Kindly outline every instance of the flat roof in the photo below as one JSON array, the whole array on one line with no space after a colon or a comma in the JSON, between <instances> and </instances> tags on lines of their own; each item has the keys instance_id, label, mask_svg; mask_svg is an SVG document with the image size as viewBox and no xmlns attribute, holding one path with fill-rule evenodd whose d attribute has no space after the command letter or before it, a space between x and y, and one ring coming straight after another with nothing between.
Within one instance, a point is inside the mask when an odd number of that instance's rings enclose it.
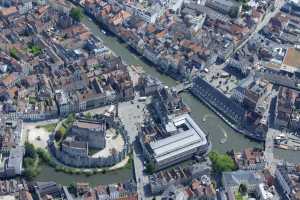
<instances>
[{"instance_id":1,"label":"flat roof","mask_svg":"<svg viewBox=\"0 0 300 200\"><path fill-rule=\"evenodd\" d=\"M184 114L174 118L170 123L173 123L177 129L177 133L170 136L166 138L156 141L150 142L150 146L153 151L154 158L159 162L164 160L189 151L192 149L197 148L203 146L207 144L206 135L194 121L189 114ZM186 126L189 129L183 129L179 127L182 125Z\"/></svg>"}]
</instances>

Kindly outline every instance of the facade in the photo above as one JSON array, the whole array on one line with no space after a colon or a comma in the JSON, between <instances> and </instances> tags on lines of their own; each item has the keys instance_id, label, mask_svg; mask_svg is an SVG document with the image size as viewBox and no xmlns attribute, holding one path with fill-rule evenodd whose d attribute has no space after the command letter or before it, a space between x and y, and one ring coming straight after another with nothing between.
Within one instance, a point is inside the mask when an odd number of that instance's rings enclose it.
<instances>
[{"instance_id":1,"label":"facade","mask_svg":"<svg viewBox=\"0 0 300 200\"><path fill-rule=\"evenodd\" d=\"M299 109L299 105L298 105L300 93L292 89L285 87L281 87L280 86L279 91L277 98L275 110L275 119L274 123L277 128L287 128L293 130L297 130L299 125L297 123L299 119L298 115Z\"/></svg>"},{"instance_id":2,"label":"facade","mask_svg":"<svg viewBox=\"0 0 300 200\"><path fill-rule=\"evenodd\" d=\"M161 124L167 124L172 117L187 113L188 113L189 109L184 103L181 96L179 95L175 89L171 89L167 87L166 87L156 90L156 91L153 95L150 106L150 111L152 114L153 119L158 123Z\"/></svg>"},{"instance_id":3,"label":"facade","mask_svg":"<svg viewBox=\"0 0 300 200\"><path fill-rule=\"evenodd\" d=\"M106 126L105 121L97 122L97 121L80 119L73 123L73 124L70 135L74 135L78 141L85 141L89 144L88 145L89 148L102 149L105 147L105 136Z\"/></svg>"},{"instance_id":4,"label":"facade","mask_svg":"<svg viewBox=\"0 0 300 200\"><path fill-rule=\"evenodd\" d=\"M283 200L290 200L299 199L299 194L300 189L299 184L299 173L300 169L299 166L279 165L278 164L276 171L275 170L275 175L278 187L279 188L277 188Z\"/></svg>"},{"instance_id":5,"label":"facade","mask_svg":"<svg viewBox=\"0 0 300 200\"><path fill-rule=\"evenodd\" d=\"M139 79L139 84L141 91L142 95L147 96L152 95L157 91L163 87L161 82L157 79L153 77L145 75L141 75Z\"/></svg>"},{"instance_id":6,"label":"facade","mask_svg":"<svg viewBox=\"0 0 300 200\"><path fill-rule=\"evenodd\" d=\"M64 153L76 156L88 156L88 143L86 142L76 141L74 137L68 137L63 141L62 146L62 152L64 152Z\"/></svg>"},{"instance_id":7,"label":"facade","mask_svg":"<svg viewBox=\"0 0 300 200\"><path fill-rule=\"evenodd\" d=\"M221 13L229 15L233 12L235 11L238 16L241 10L241 4L240 4L237 2L230 0L207 0L206 2L206 6L211 8Z\"/></svg>"},{"instance_id":8,"label":"facade","mask_svg":"<svg viewBox=\"0 0 300 200\"><path fill-rule=\"evenodd\" d=\"M48 196L50 196L54 198L62 198L63 192L63 190L61 186L56 183L52 181L48 181L50 182L36 182L34 186L35 193L37 194L38 198L39 199L43 199Z\"/></svg>"},{"instance_id":9,"label":"facade","mask_svg":"<svg viewBox=\"0 0 300 200\"><path fill-rule=\"evenodd\" d=\"M253 148L247 148L240 153L234 153L234 159L239 169L244 170L262 170L265 168L266 162L264 157L264 153L262 149Z\"/></svg>"},{"instance_id":10,"label":"facade","mask_svg":"<svg viewBox=\"0 0 300 200\"><path fill-rule=\"evenodd\" d=\"M193 79L193 86L191 90L192 94L201 100L208 104L212 106L217 110L223 115L227 117L230 121L239 126L241 126L243 122L245 113L245 109L243 108L238 104L234 102L204 80L200 77L197 77Z\"/></svg>"},{"instance_id":11,"label":"facade","mask_svg":"<svg viewBox=\"0 0 300 200\"><path fill-rule=\"evenodd\" d=\"M228 63L227 66L237 70L242 76L246 76L248 75L250 70L247 65L243 64L240 62L232 58L231 58Z\"/></svg>"},{"instance_id":12,"label":"facade","mask_svg":"<svg viewBox=\"0 0 300 200\"><path fill-rule=\"evenodd\" d=\"M283 86L295 89L299 89L298 85L300 84L300 77L299 72L291 72L284 70L280 69L268 68L264 68L257 72L256 73L269 81L274 84Z\"/></svg>"},{"instance_id":13,"label":"facade","mask_svg":"<svg viewBox=\"0 0 300 200\"><path fill-rule=\"evenodd\" d=\"M7 176L12 176L21 175L23 170L22 165L23 161L23 157L25 153L25 151L24 147L20 146L17 146L10 151L10 155L9 156L6 170L8 171Z\"/></svg>"},{"instance_id":14,"label":"facade","mask_svg":"<svg viewBox=\"0 0 300 200\"><path fill-rule=\"evenodd\" d=\"M130 8L134 10L134 14L139 17L145 21L149 23L155 23L156 19L160 17L164 12L164 7L163 7L158 4L155 4L150 7L146 9L141 9L133 6L133 7Z\"/></svg>"},{"instance_id":15,"label":"facade","mask_svg":"<svg viewBox=\"0 0 300 200\"><path fill-rule=\"evenodd\" d=\"M32 0L22 0L22 2L18 7L19 12L20 14L24 14L28 12L33 8L32 4Z\"/></svg>"},{"instance_id":16,"label":"facade","mask_svg":"<svg viewBox=\"0 0 300 200\"><path fill-rule=\"evenodd\" d=\"M197 179L209 175L211 169L207 165L201 164L195 164L193 165L182 168L183 167L176 167L172 169L159 172L155 173L154 174L149 176L149 182L151 193L154 195L162 194L166 189L173 185L187 185L191 183L193 179Z\"/></svg>"},{"instance_id":17,"label":"facade","mask_svg":"<svg viewBox=\"0 0 300 200\"><path fill-rule=\"evenodd\" d=\"M5 120L5 118L2 118L0 122L0 153L4 153L5 155L9 155L10 150L15 147L21 145L22 133L22 128L23 124L22 120Z\"/></svg>"},{"instance_id":18,"label":"facade","mask_svg":"<svg viewBox=\"0 0 300 200\"><path fill-rule=\"evenodd\" d=\"M255 193L259 184L263 183L263 177L256 171L251 171L237 170L239 171L227 172L223 172L222 175L222 184L224 188L227 195L228 199L235 199L235 192L238 191L239 187L241 184L245 184L247 188L247 192L250 193Z\"/></svg>"},{"instance_id":19,"label":"facade","mask_svg":"<svg viewBox=\"0 0 300 200\"><path fill-rule=\"evenodd\" d=\"M164 200L176 199L177 200L177 199L184 200L188 200L189 197L187 192L186 192L184 187L179 185L175 186L176 185L172 185L168 187L163 193L161 199Z\"/></svg>"},{"instance_id":20,"label":"facade","mask_svg":"<svg viewBox=\"0 0 300 200\"><path fill-rule=\"evenodd\" d=\"M0 163L1 165L0 174L0 178L11 178L22 174L23 170L22 164L23 162L23 157L25 153L25 150L23 146L18 146L16 147L11 149L8 157L3 159L3 163Z\"/></svg>"}]
</instances>

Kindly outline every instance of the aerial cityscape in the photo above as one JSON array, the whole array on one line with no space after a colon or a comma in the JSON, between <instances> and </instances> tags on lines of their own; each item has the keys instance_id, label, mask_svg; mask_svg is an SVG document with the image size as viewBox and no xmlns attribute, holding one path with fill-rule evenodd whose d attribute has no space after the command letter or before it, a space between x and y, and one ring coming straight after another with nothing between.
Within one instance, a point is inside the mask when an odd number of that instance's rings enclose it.
<instances>
[{"instance_id":1,"label":"aerial cityscape","mask_svg":"<svg viewBox=\"0 0 300 200\"><path fill-rule=\"evenodd\" d=\"M300 0L0 0L0 200L78 200L252 200L300 200Z\"/></svg>"}]
</instances>

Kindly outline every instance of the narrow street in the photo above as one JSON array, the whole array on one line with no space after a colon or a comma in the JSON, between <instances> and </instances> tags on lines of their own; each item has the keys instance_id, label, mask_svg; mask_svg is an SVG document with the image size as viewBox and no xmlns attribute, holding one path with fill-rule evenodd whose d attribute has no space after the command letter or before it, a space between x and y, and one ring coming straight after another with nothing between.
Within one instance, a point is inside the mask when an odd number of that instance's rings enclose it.
<instances>
[{"instance_id":1,"label":"narrow street","mask_svg":"<svg viewBox=\"0 0 300 200\"><path fill-rule=\"evenodd\" d=\"M244 40L241 44L236 47L232 54L229 55L229 57L230 57L239 50L245 45L246 45L249 40L250 39L256 34L266 25L267 25L271 18L275 16L280 10L280 9L283 5L286 2L283 0L276 0L275 3L275 7L274 11L267 13L266 14L262 21L258 24L256 28L249 36L249 37Z\"/></svg>"}]
</instances>

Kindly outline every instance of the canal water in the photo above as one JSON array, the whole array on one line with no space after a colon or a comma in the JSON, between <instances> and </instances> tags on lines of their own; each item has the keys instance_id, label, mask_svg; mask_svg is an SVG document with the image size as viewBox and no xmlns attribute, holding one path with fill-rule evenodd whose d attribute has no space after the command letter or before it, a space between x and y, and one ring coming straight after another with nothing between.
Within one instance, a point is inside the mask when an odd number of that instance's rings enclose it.
<instances>
[{"instance_id":1,"label":"canal water","mask_svg":"<svg viewBox=\"0 0 300 200\"><path fill-rule=\"evenodd\" d=\"M224 153L233 149L238 151L248 147L263 147L263 144L248 139L237 132L224 123L220 118L201 102L187 92L182 94L185 103L191 108L191 114L194 119L205 131L209 133L209 137L212 143L212 149ZM175 85L176 81L165 75L160 73L149 63L129 50L125 43L113 36L104 34L100 31L99 27L86 16L84 16L82 23L86 25L94 34L102 39L105 45L111 49L114 53L122 58L129 65L140 65L146 73L156 77L165 84L169 86ZM52 167L44 166L42 168L42 173L35 179L39 181L47 181L52 180L62 184L67 185L73 182L89 182L93 185L100 184L104 184L120 182L124 181L132 177L132 171L128 169L124 169L112 172L108 172L105 174L99 174L91 176L79 175L71 175L55 171ZM300 162L299 152L287 151L276 149L275 152L275 157L286 160L290 162Z\"/></svg>"},{"instance_id":2,"label":"canal water","mask_svg":"<svg viewBox=\"0 0 300 200\"><path fill-rule=\"evenodd\" d=\"M238 150L242 149L246 147L259 147L263 145L256 142L252 142L232 129L228 126L218 117L202 103L198 100L188 93L182 93L184 101L190 108L192 112L192 115L197 123L209 133L213 145L213 149L221 152L225 152L232 149ZM139 56L129 50L124 42L121 41L117 38L108 34L103 34L100 30L98 25L97 25L87 17L85 16L82 21L94 34L102 39L105 45L111 49L116 55L121 56L126 63L130 65L137 65L141 66L146 73L158 78L165 84L169 86L173 86L177 83L175 80L163 74L158 72L152 65ZM225 143L220 145L220 140L224 139Z\"/></svg>"},{"instance_id":3,"label":"canal water","mask_svg":"<svg viewBox=\"0 0 300 200\"><path fill-rule=\"evenodd\" d=\"M37 181L54 181L60 184L68 186L72 183L81 182L87 182L91 184L92 186L96 186L100 184L107 185L105 184L118 183L123 182L129 179L133 178L133 173L132 169L124 168L119 170L108 172L104 174L100 173L93 175L89 176L85 175L67 174L62 172L58 172L53 168L47 165L43 165L42 164L41 169L42 170L39 176L34 179Z\"/></svg>"}]
</instances>

